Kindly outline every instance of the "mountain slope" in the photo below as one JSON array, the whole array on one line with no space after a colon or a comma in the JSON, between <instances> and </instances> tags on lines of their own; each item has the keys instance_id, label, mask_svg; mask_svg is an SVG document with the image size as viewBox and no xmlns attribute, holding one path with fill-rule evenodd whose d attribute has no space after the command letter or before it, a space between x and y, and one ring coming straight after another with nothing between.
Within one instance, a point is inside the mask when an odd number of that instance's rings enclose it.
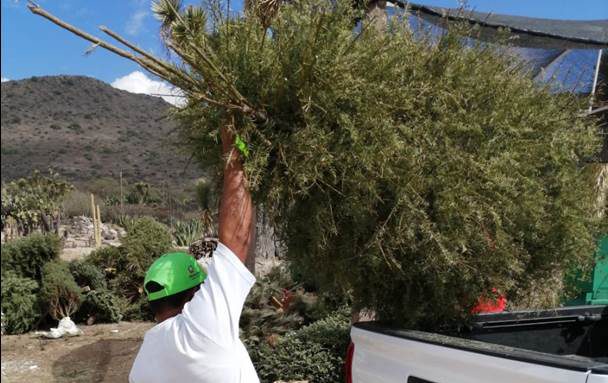
<instances>
[{"instance_id":1,"label":"mountain slope","mask_svg":"<svg viewBox=\"0 0 608 383\"><path fill-rule=\"evenodd\" d=\"M3 181L29 175L35 168L43 171L52 168L71 181L82 181L102 177L117 177L122 168L124 176L131 180L144 180L150 182L171 181L194 178L202 174L195 164L187 165L188 160L176 146L175 124L166 117L171 105L157 97L135 94L116 89L105 83L92 78L77 76L48 76L16 81L3 82L1 86L1 168Z\"/></svg>"}]
</instances>

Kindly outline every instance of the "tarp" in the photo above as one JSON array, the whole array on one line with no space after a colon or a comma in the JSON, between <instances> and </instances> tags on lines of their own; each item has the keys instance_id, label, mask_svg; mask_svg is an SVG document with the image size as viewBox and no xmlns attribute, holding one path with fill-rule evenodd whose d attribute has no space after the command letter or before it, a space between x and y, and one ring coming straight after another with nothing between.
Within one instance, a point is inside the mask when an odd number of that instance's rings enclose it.
<instances>
[{"instance_id":1,"label":"tarp","mask_svg":"<svg viewBox=\"0 0 608 383\"><path fill-rule=\"evenodd\" d=\"M387 8L388 16L408 17L408 21L415 34L441 34L449 22L466 22L478 26L479 33L475 35L476 39L494 44L501 44L500 48L505 50L506 54L516 55L526 62L532 75L537 81L550 84L558 92L562 91L589 94L592 89L599 50L608 48L608 20L558 20L534 18L478 12L458 9L431 7L398 0L390 0L396 6ZM605 62L597 80L603 84L608 78ZM504 41L504 30L508 30L509 37ZM604 62L608 61L608 52L604 51Z\"/></svg>"},{"instance_id":2,"label":"tarp","mask_svg":"<svg viewBox=\"0 0 608 383\"><path fill-rule=\"evenodd\" d=\"M507 28L518 37L510 42L517 46L532 48L559 49L599 49L608 47L608 20L560 20L496 14L457 9L424 6L409 2L394 0L395 4L402 7L407 7L422 18L436 25L441 25L450 20L464 21L476 24L482 27L482 33L480 37L490 40L496 37L496 31L501 28Z\"/></svg>"}]
</instances>

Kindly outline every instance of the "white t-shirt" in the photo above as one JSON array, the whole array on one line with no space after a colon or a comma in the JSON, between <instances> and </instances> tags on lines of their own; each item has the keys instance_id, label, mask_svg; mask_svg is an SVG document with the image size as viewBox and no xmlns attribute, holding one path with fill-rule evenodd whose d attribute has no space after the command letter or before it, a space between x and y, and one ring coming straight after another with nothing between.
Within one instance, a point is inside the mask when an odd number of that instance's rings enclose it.
<instances>
[{"instance_id":1,"label":"white t-shirt","mask_svg":"<svg viewBox=\"0 0 608 383\"><path fill-rule=\"evenodd\" d=\"M181 314L163 321L146 332L143 343L135 360L129 376L129 383L181 382L246 383L258 383L259 379L245 347L239 338L239 320L245 300L256 279L229 248L220 243L215 251L208 268L208 276L190 302L186 303Z\"/></svg>"}]
</instances>

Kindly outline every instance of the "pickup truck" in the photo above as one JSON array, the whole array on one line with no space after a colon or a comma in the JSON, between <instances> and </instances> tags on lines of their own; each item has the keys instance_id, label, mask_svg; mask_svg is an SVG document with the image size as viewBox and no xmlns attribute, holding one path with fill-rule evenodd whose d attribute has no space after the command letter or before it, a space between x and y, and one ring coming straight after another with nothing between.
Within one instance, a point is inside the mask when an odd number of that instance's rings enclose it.
<instances>
[{"instance_id":1,"label":"pickup truck","mask_svg":"<svg viewBox=\"0 0 608 383\"><path fill-rule=\"evenodd\" d=\"M475 383L479 382L508 383L608 383L608 305L566 307L543 311L526 311L477 315L466 330L448 335L401 329L383 325L377 322L363 322L354 324L351 330L351 343L349 347L346 366L346 383Z\"/></svg>"}]
</instances>

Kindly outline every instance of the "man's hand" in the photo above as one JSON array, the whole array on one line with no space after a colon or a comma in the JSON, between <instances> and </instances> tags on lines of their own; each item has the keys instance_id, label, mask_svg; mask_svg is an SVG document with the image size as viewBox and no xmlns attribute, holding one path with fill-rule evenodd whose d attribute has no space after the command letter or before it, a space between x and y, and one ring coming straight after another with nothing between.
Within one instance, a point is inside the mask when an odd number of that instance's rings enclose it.
<instances>
[{"instance_id":1,"label":"man's hand","mask_svg":"<svg viewBox=\"0 0 608 383\"><path fill-rule=\"evenodd\" d=\"M251 196L246 186L242 163L238 150L234 146L234 133L227 127L222 127L221 132L223 155L227 160L224 170L223 187L219 212L219 241L232 250L243 263L246 261L249 250L252 243L254 234L253 219L253 206Z\"/></svg>"}]
</instances>

